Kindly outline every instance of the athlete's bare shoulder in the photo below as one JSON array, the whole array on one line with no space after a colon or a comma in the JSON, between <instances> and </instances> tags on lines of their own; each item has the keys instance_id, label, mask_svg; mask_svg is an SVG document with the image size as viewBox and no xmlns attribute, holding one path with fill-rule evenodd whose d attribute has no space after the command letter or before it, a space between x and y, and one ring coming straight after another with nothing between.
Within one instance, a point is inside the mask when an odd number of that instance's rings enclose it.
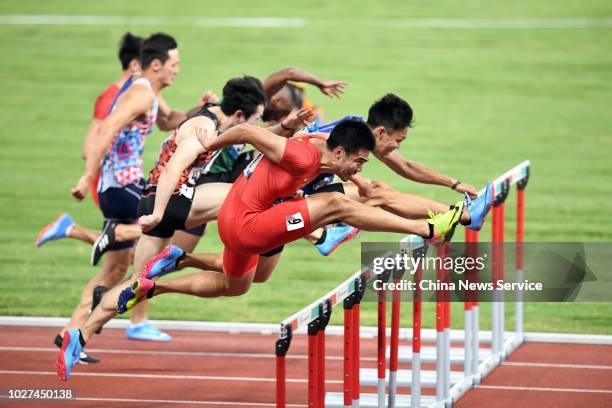
<instances>
[{"instance_id":1,"label":"athlete's bare shoulder","mask_svg":"<svg viewBox=\"0 0 612 408\"><path fill-rule=\"evenodd\" d=\"M202 115L197 115L191 118L190 118L183 122L177 130L176 139L176 143L178 144L187 139L197 137L198 129L201 129L202 132L206 132L212 134L216 132L216 128L215 124L212 119L206 116Z\"/></svg>"},{"instance_id":2,"label":"athlete's bare shoulder","mask_svg":"<svg viewBox=\"0 0 612 408\"><path fill-rule=\"evenodd\" d=\"M116 105L118 109L127 109L131 111L144 112L148 111L152 107L155 97L154 91L145 84L139 83L133 84L118 97Z\"/></svg>"}]
</instances>

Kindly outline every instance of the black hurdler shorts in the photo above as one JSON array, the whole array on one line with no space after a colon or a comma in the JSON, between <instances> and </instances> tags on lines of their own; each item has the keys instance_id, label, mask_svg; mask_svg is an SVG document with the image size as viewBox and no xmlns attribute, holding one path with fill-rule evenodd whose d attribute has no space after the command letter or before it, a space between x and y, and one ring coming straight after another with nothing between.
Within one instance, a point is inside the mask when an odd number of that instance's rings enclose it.
<instances>
[{"instance_id":1,"label":"black hurdler shorts","mask_svg":"<svg viewBox=\"0 0 612 408\"><path fill-rule=\"evenodd\" d=\"M192 200L180 194L173 194L170 199L167 206L162 219L158 225L151 230L143 233L146 235L162 238L171 238L176 230L186 230L185 223L192 205ZM144 187L138 208L138 218L142 216L152 214L154 208L156 192L155 188Z\"/></svg>"}]
</instances>

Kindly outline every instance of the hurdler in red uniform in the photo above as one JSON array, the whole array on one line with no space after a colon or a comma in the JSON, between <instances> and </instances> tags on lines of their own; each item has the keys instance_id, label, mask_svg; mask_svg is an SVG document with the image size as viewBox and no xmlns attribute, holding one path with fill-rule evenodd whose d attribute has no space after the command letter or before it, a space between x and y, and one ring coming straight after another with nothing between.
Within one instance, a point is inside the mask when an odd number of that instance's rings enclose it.
<instances>
[{"instance_id":1,"label":"hurdler in red uniform","mask_svg":"<svg viewBox=\"0 0 612 408\"><path fill-rule=\"evenodd\" d=\"M305 198L294 198L272 205L278 198L293 196L297 190L307 184L320 173L321 152L310 142L315 136L300 136L287 141L281 161L277 164L262 155L248 166L235 183L220 210L218 218L218 225L220 237L225 245L223 261L224 269L228 276L238 278L255 270L260 254L266 252L307 235L313 230Z\"/></svg>"}]
</instances>

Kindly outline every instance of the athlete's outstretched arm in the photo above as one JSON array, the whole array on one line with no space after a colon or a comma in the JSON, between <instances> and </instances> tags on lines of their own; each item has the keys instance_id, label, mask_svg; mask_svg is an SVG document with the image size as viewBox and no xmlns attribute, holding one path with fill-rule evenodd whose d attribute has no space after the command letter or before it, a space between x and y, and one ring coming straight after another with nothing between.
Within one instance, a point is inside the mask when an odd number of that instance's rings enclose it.
<instances>
[{"instance_id":1,"label":"athlete's outstretched arm","mask_svg":"<svg viewBox=\"0 0 612 408\"><path fill-rule=\"evenodd\" d=\"M167 205L183 171L196 159L198 155L206 151L195 136L195 127L205 128L209 131L214 132L215 127L212 121L208 117L199 116L189 120L178 129L175 139L177 147L174 153L161 173L158 182L153 213L145 216L140 217L139 222L142 228L145 232L155 227L161 220L166 209Z\"/></svg>"},{"instance_id":2,"label":"athlete's outstretched arm","mask_svg":"<svg viewBox=\"0 0 612 408\"><path fill-rule=\"evenodd\" d=\"M297 128L304 127L313 118L314 114L310 108L302 108L298 110L295 109L286 117L276 124L265 128L268 131L280 136L287 137L291 137L295 132Z\"/></svg>"},{"instance_id":3,"label":"athlete's outstretched arm","mask_svg":"<svg viewBox=\"0 0 612 408\"><path fill-rule=\"evenodd\" d=\"M343 81L327 80L322 80L316 76L301 69L296 67L287 67L275 72L271 74L265 79L263 84L265 95L269 98L283 88L288 81L303 82L316 86L327 96L340 98L347 83Z\"/></svg>"},{"instance_id":4,"label":"athlete's outstretched arm","mask_svg":"<svg viewBox=\"0 0 612 408\"><path fill-rule=\"evenodd\" d=\"M229 145L249 143L250 144L275 163L280 163L282 159L287 139L283 137L276 135L264 129L244 123L235 126L225 131L216 139L215 132L207 131L205 129L196 127L196 134L202 146L209 151L217 150Z\"/></svg>"},{"instance_id":5,"label":"athlete's outstretched arm","mask_svg":"<svg viewBox=\"0 0 612 408\"><path fill-rule=\"evenodd\" d=\"M394 151L387 155L379 157L387 166L401 176L419 183L432 184L450 187L454 185L457 180L417 162L405 159L400 153ZM475 187L466 183L460 183L454 188L457 192L462 193L467 192L471 198L476 198L477 194Z\"/></svg>"},{"instance_id":6,"label":"athlete's outstretched arm","mask_svg":"<svg viewBox=\"0 0 612 408\"><path fill-rule=\"evenodd\" d=\"M139 116L147 112L152 106L154 95L145 85L134 85L121 96L116 107L106 119L100 124L96 138L96 143L92 144L87 153L85 170L75 187L71 189L72 195L78 200L82 200L86 195L89 189L90 184L99 168L103 157L108 150L113 140L119 131Z\"/></svg>"}]
</instances>

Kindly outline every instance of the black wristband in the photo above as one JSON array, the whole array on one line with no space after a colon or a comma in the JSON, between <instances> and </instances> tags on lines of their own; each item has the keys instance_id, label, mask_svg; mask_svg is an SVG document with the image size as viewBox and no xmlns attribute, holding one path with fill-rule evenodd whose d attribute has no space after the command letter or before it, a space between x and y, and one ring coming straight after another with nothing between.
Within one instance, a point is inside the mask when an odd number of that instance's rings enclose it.
<instances>
[{"instance_id":1,"label":"black wristband","mask_svg":"<svg viewBox=\"0 0 612 408\"><path fill-rule=\"evenodd\" d=\"M460 180L456 180L452 185L451 188L452 190L456 190L456 189L461 183L461 181Z\"/></svg>"},{"instance_id":2,"label":"black wristband","mask_svg":"<svg viewBox=\"0 0 612 408\"><path fill-rule=\"evenodd\" d=\"M293 131L294 129L286 127L282 122L281 120L280 124L282 129L284 129L286 131Z\"/></svg>"}]
</instances>

